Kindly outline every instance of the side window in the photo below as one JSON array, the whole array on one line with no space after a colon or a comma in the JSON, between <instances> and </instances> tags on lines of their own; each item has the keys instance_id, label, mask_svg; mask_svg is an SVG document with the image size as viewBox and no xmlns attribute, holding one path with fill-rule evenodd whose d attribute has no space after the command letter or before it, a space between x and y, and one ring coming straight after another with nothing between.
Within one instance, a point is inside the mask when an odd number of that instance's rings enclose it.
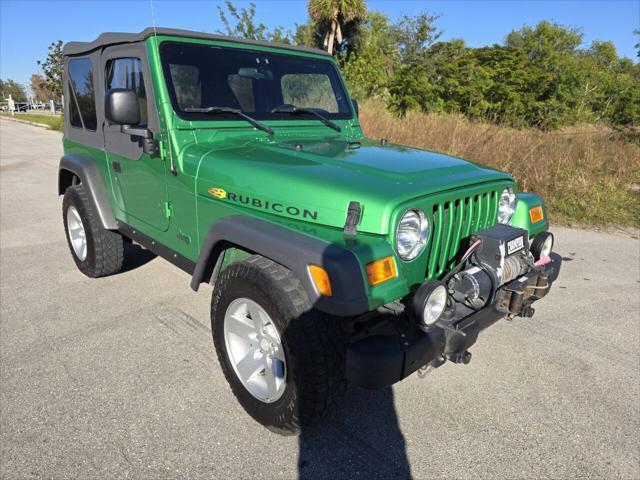
<instances>
[{"instance_id":1,"label":"side window","mask_svg":"<svg viewBox=\"0 0 640 480\"><path fill-rule=\"evenodd\" d=\"M69 89L70 97L69 102L70 120L70 124L75 127L83 128L88 130L95 131L97 126L96 111L93 76L91 60L87 58L69 60L68 65Z\"/></svg>"},{"instance_id":2,"label":"side window","mask_svg":"<svg viewBox=\"0 0 640 480\"><path fill-rule=\"evenodd\" d=\"M322 109L329 113L338 113L339 111L334 91L329 76L325 74L284 74L281 79L281 84L283 103L296 105L297 107L316 108Z\"/></svg>"},{"instance_id":3,"label":"side window","mask_svg":"<svg viewBox=\"0 0 640 480\"><path fill-rule=\"evenodd\" d=\"M148 120L147 107L147 100L143 76L141 60L137 58L117 58L108 61L106 67L106 90L114 88L119 88L133 90L137 93L140 108L140 125L146 125Z\"/></svg>"},{"instance_id":4,"label":"side window","mask_svg":"<svg viewBox=\"0 0 640 480\"><path fill-rule=\"evenodd\" d=\"M177 103L180 109L191 108L198 108L202 106L202 89L200 79L200 70L197 66L182 64L170 64L171 79L174 86Z\"/></svg>"}]
</instances>

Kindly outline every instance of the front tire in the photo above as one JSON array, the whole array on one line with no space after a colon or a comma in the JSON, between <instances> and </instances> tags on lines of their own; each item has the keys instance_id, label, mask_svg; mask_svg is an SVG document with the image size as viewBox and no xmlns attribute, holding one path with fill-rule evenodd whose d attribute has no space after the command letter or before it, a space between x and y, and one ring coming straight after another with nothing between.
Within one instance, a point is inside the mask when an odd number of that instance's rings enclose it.
<instances>
[{"instance_id":1,"label":"front tire","mask_svg":"<svg viewBox=\"0 0 640 480\"><path fill-rule=\"evenodd\" d=\"M77 267L84 274L89 277L94 278L115 274L121 270L124 262L124 251L123 238L120 233L104 229L83 185L78 184L69 187L65 192L62 205L64 226L68 244Z\"/></svg>"},{"instance_id":2,"label":"front tire","mask_svg":"<svg viewBox=\"0 0 640 480\"><path fill-rule=\"evenodd\" d=\"M270 430L282 434L297 433L302 425L313 423L337 410L342 402L346 388L345 369L345 346L338 319L313 308L301 283L288 269L259 255L254 255L242 262L232 264L218 278L212 295L211 314L213 339L223 372L234 394L247 413Z\"/></svg>"}]
</instances>

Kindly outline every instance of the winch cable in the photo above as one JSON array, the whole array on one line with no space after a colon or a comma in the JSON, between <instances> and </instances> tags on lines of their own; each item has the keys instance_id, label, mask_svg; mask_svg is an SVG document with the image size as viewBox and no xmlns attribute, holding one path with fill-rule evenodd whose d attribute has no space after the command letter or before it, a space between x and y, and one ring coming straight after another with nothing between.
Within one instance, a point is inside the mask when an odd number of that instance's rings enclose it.
<instances>
[{"instance_id":1,"label":"winch cable","mask_svg":"<svg viewBox=\"0 0 640 480\"><path fill-rule=\"evenodd\" d=\"M450 278L461 270L465 263L471 255L476 248L482 243L482 239L478 239L469 247L462 257L460 261L448 274L443 277L442 282L446 285Z\"/></svg>"}]
</instances>

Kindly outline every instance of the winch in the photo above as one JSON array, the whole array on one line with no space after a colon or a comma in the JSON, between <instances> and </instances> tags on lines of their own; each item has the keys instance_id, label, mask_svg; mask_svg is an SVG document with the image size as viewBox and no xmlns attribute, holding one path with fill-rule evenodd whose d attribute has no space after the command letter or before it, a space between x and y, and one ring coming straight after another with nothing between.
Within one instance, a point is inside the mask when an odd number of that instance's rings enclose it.
<instances>
[{"instance_id":1,"label":"winch","mask_svg":"<svg viewBox=\"0 0 640 480\"><path fill-rule=\"evenodd\" d=\"M499 287L524 274L533 266L534 259L529 250L528 234L526 230L499 224L491 228L477 232L470 239L471 251L465 254L466 260L459 266L465 270L458 271L453 270L446 280L446 284L450 294L457 301L475 310L479 309L491 302L496 291Z\"/></svg>"}]
</instances>

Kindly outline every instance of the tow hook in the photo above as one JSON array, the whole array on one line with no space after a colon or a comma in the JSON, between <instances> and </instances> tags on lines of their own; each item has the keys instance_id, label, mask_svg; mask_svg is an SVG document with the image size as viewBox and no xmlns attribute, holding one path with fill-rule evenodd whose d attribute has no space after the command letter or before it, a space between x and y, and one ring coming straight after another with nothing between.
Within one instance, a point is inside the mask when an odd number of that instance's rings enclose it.
<instances>
[{"instance_id":1,"label":"tow hook","mask_svg":"<svg viewBox=\"0 0 640 480\"><path fill-rule=\"evenodd\" d=\"M535 309L531 306L527 306L521 311L520 315L517 315L523 318L531 318L533 317L535 313ZM509 314L506 318L507 321L513 321L516 316L516 315L513 314Z\"/></svg>"},{"instance_id":2,"label":"tow hook","mask_svg":"<svg viewBox=\"0 0 640 480\"><path fill-rule=\"evenodd\" d=\"M424 365L417 370L417 375L418 373L419 378L424 378L434 370L439 367L443 365L446 361L445 355L441 355L433 360L429 363Z\"/></svg>"},{"instance_id":3,"label":"tow hook","mask_svg":"<svg viewBox=\"0 0 640 480\"><path fill-rule=\"evenodd\" d=\"M470 363L472 356L471 352L467 350L463 351L465 352L448 354L447 356L448 360L449 360L455 363L468 364Z\"/></svg>"}]
</instances>

